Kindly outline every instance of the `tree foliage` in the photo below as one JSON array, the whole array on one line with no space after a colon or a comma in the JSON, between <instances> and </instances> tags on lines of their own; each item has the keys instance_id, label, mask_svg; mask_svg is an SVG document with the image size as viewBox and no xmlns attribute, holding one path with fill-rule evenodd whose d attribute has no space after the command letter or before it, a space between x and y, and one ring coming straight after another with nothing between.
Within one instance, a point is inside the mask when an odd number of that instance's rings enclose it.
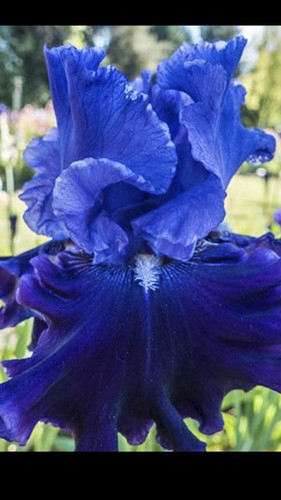
<instances>
[{"instance_id":1,"label":"tree foliage","mask_svg":"<svg viewBox=\"0 0 281 500\"><path fill-rule=\"evenodd\" d=\"M234 25L220 26L214 26L216 25L205 26L205 25L200 27L200 33L203 40L207 41L212 42L220 40L224 40L226 41L240 33L239 27Z\"/></svg>"},{"instance_id":2,"label":"tree foliage","mask_svg":"<svg viewBox=\"0 0 281 500\"><path fill-rule=\"evenodd\" d=\"M0 26L0 101L11 107L14 82L14 77L20 75L23 79L23 104L29 103L43 105L47 102L50 96L46 68L43 53L44 44L51 46L61 45L69 40L78 47L91 46L95 44L103 45L108 48L107 62L114 64L120 69L125 72L129 79L139 74L142 68L155 70L157 64L161 58L169 56L184 40L190 41L190 34L185 26L95 26L91 25L83 26L10 26Z\"/></svg>"},{"instance_id":3,"label":"tree foliage","mask_svg":"<svg viewBox=\"0 0 281 500\"><path fill-rule=\"evenodd\" d=\"M157 40L162 41L168 41L170 45L171 50L175 50L185 41L190 42L192 41L190 32L186 26L161 25L155 25L151 26L149 31L155 36Z\"/></svg>"},{"instance_id":4,"label":"tree foliage","mask_svg":"<svg viewBox=\"0 0 281 500\"><path fill-rule=\"evenodd\" d=\"M281 128L281 94L280 90L281 72L281 30L280 26L269 26L264 29L264 34L259 49L259 55L253 68L247 75L243 76L242 80L248 90L247 105L247 117L252 119L251 125L263 127L268 127Z\"/></svg>"},{"instance_id":5,"label":"tree foliage","mask_svg":"<svg viewBox=\"0 0 281 500\"><path fill-rule=\"evenodd\" d=\"M143 68L154 71L161 58L167 57L185 40L190 40L190 36L187 30L182 26L112 26L110 30L111 34L110 43L108 49L108 56L111 63L115 65L120 69L131 79L138 75Z\"/></svg>"},{"instance_id":6,"label":"tree foliage","mask_svg":"<svg viewBox=\"0 0 281 500\"><path fill-rule=\"evenodd\" d=\"M165 50L165 42L157 42L154 36L149 31L149 26L111 26L111 38L108 50L108 55L110 62L125 73L129 79L136 77L139 73L141 68L147 67L147 69L154 70L158 61L163 57Z\"/></svg>"},{"instance_id":7,"label":"tree foliage","mask_svg":"<svg viewBox=\"0 0 281 500\"><path fill-rule=\"evenodd\" d=\"M43 53L43 49L44 45L53 46L63 44L70 33L70 26L36 26L12 25L10 26L2 26L0 32L0 47L2 46L3 50L0 49L0 69L1 73L0 92L0 100L11 106L12 102L13 83L14 77L19 75L23 77L23 104L28 103L35 103L42 105L46 103L50 96L49 91L47 73Z\"/></svg>"}]
</instances>

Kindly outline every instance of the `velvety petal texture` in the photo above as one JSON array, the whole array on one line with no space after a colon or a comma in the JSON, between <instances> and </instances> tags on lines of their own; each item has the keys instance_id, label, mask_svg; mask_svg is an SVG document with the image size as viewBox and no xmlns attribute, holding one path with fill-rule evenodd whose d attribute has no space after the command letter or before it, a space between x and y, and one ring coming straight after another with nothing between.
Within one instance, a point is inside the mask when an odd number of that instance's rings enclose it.
<instances>
[{"instance_id":1,"label":"velvety petal texture","mask_svg":"<svg viewBox=\"0 0 281 500\"><path fill-rule=\"evenodd\" d=\"M13 326L30 317L36 315L35 311L18 303L17 298L17 293L22 277L29 274L33 274L34 269L30 262L32 258L40 254L54 255L65 247L65 243L56 243L50 242L14 257L4 257L0 258L0 299L3 304L0 308L0 329Z\"/></svg>"},{"instance_id":2,"label":"velvety petal texture","mask_svg":"<svg viewBox=\"0 0 281 500\"><path fill-rule=\"evenodd\" d=\"M255 239L256 248L251 250L251 244L241 247L228 242L216 244L196 253L196 258L188 263L176 261L165 262L153 255L137 255L131 266L94 264L89 257L72 251L58 253L55 258L42 254L31 260L36 272L22 277L18 299L21 303L39 312L49 326L41 334L31 359L6 361L4 365L12 379L0 386L0 436L25 444L37 420L54 422L73 431L78 450L116 450L118 429L132 444L143 442L152 423L156 422L159 439L163 446L181 451L204 450L204 445L191 434L182 419L188 416L199 420L201 432L209 434L222 429L221 402L227 392L236 388L248 390L258 384L281 390L280 360L281 338L280 328L281 314L281 258L272 250L262 245L268 238Z\"/></svg>"},{"instance_id":3,"label":"velvety petal texture","mask_svg":"<svg viewBox=\"0 0 281 500\"><path fill-rule=\"evenodd\" d=\"M0 308L0 328L12 327L31 316L33 315L30 309L20 305L16 299L16 293L18 288L20 277L32 271L32 267L30 264L30 259L37 255L39 249L35 249L14 257L5 257L0 258L0 299L3 304Z\"/></svg>"}]
</instances>

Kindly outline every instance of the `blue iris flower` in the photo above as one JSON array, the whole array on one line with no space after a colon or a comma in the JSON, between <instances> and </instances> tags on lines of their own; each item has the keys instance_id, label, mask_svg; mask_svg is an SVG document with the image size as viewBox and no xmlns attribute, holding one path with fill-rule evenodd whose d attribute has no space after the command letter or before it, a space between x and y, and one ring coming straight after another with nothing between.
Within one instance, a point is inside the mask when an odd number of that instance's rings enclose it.
<instances>
[{"instance_id":1,"label":"blue iris flower","mask_svg":"<svg viewBox=\"0 0 281 500\"><path fill-rule=\"evenodd\" d=\"M35 232L51 237L52 241L25 254L0 260L0 298L4 301L0 326L13 325L30 316L35 317L31 357L3 362L10 380L0 385L0 437L25 444L38 421L50 422L72 432L75 437L77 450L117 451L117 433L121 432L131 444L143 443L152 424L156 422L158 439L164 448L180 451L204 451L205 445L190 432L183 419L188 416L197 419L202 432L210 434L222 429L221 402L227 392L236 389L248 390L259 384L280 391L281 313L281 242L269 234L255 238L216 229L225 216L224 203L228 183L243 162L263 163L274 156L275 140L259 129L246 129L240 121L240 109L245 97L244 88L231 80L246 42L241 36L230 41L191 46L185 43L168 59L159 64L155 85L148 71L131 83L113 66L100 66L106 52L98 49L78 50L71 45L45 51L57 124L43 139L33 139L25 152L25 160L35 171L34 177L24 187L21 197L27 204L25 220Z\"/></svg>"}]
</instances>

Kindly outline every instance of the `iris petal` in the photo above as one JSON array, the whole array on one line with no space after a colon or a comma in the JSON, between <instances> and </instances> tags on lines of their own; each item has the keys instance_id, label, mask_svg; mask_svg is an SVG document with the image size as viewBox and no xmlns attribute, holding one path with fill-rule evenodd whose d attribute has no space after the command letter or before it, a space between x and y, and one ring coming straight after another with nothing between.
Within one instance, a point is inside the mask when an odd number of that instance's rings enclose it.
<instances>
[{"instance_id":1,"label":"iris petal","mask_svg":"<svg viewBox=\"0 0 281 500\"><path fill-rule=\"evenodd\" d=\"M199 421L201 431L208 434L222 429L221 402L227 392L237 388L247 390L259 384L281 391L280 367L281 273L280 256L263 244L268 238L256 240L256 248L250 251L229 242L212 245L212 257L208 261L205 250L196 254L196 258L187 263L172 261L165 263L155 256L141 255L129 266L102 264L94 265L88 256L77 253L63 252L51 258L42 254L32 260L36 272L22 277L18 299L21 303L36 310L46 319L48 326L40 335L32 357L22 360L6 361L4 365L12 379L0 387L1 436L24 444L38 420L55 422L74 431L78 450L116 450L117 430L127 436L130 442L138 443L144 440L151 424L155 420L158 430L158 438L165 447L180 451L203 450L205 446L193 436L182 421L183 417L193 417Z\"/></svg>"},{"instance_id":2,"label":"iris petal","mask_svg":"<svg viewBox=\"0 0 281 500\"><path fill-rule=\"evenodd\" d=\"M188 136L192 146L192 154L196 160L202 162L207 169L213 172L221 178L224 186L226 187L232 177L241 164L247 160L257 164L270 161L273 157L275 149L275 138L258 129L247 130L241 123L239 111L244 99L244 89L240 86L231 85L219 112L201 102L185 107L182 111L181 120L188 130ZM236 147L238 143L241 147Z\"/></svg>"},{"instance_id":3,"label":"iris petal","mask_svg":"<svg viewBox=\"0 0 281 500\"><path fill-rule=\"evenodd\" d=\"M205 236L211 229L222 221L225 215L224 208L224 201L225 193L222 187L219 179L214 176L210 176L204 182L196 184L160 207L134 220L132 224L136 234L141 236L148 241L155 253L169 256L173 258L185 261L189 260L193 253L197 240Z\"/></svg>"},{"instance_id":4,"label":"iris petal","mask_svg":"<svg viewBox=\"0 0 281 500\"><path fill-rule=\"evenodd\" d=\"M62 243L57 243L49 242L16 256L0 258L0 298L3 302L3 305L0 309L0 328L15 326L22 321L32 316L36 315L35 311L18 303L17 294L20 282L23 276L33 274L34 269L30 263L31 259L40 254L54 255L66 246ZM40 328L37 330L41 321L35 322L34 340L33 344L36 343L36 339L40 336Z\"/></svg>"},{"instance_id":5,"label":"iris petal","mask_svg":"<svg viewBox=\"0 0 281 500\"><path fill-rule=\"evenodd\" d=\"M23 191L19 198L26 203L28 207L24 214L24 219L30 228L40 234L51 235L58 240L66 238L68 234L67 229L64 224L63 220L55 216L52 205L53 199L53 192L55 181L61 170L61 162L59 144L59 138L57 129L51 129L44 138L33 139L25 150L24 157L26 163L36 171L32 180L24 184Z\"/></svg>"},{"instance_id":6,"label":"iris petal","mask_svg":"<svg viewBox=\"0 0 281 500\"><path fill-rule=\"evenodd\" d=\"M221 180L225 188L233 175L240 166L246 160L255 164L266 162L272 160L275 149L275 139L258 129L247 130L241 123L240 116L240 107L245 97L245 89L240 85L232 85L231 79L239 61L246 42L243 37L237 37L228 42L206 43L193 46L185 44L172 55L170 59L162 62L158 67L157 80L159 85L165 89L169 89L184 92L195 102L188 104L180 110L180 121L186 128L192 148L192 154L195 160L202 163L206 169L216 174Z\"/></svg>"},{"instance_id":7,"label":"iris petal","mask_svg":"<svg viewBox=\"0 0 281 500\"><path fill-rule=\"evenodd\" d=\"M104 161L120 163L132 172L131 181L134 185L133 177L143 177L146 183L145 189L156 194L161 194L166 192L173 178L176 169L177 157L174 145L171 140L168 125L160 120L151 106L147 95L133 90L123 74L111 66L99 68L99 64L104 56L104 52L94 49L84 49L80 51L71 46L45 50L54 105L58 123L58 131L54 130L41 139L33 140L25 153L26 162L37 171L34 178L24 186L24 191L21 197L29 206L24 218L33 230L58 240L71 236L62 215L56 216L53 210L53 196L56 179L75 164L88 158ZM121 237L121 229L114 228L114 222L109 220L104 212L103 219ZM104 240L104 234L97 234L97 239ZM85 242L81 240L81 246L86 249ZM122 237L123 244L127 236ZM150 79L147 75L147 86ZM80 223L78 217L76 226Z\"/></svg>"},{"instance_id":8,"label":"iris petal","mask_svg":"<svg viewBox=\"0 0 281 500\"><path fill-rule=\"evenodd\" d=\"M31 272L32 268L30 264L30 259L38 253L40 246L39 248L26 252L16 257L12 257L0 258L0 298L3 302L3 305L0 309L0 328L12 327L33 315L29 308L19 305L16 299L16 294L19 284L20 277L27 273Z\"/></svg>"},{"instance_id":9,"label":"iris petal","mask_svg":"<svg viewBox=\"0 0 281 500\"><path fill-rule=\"evenodd\" d=\"M169 60L165 60L158 66L157 77L158 83L165 89L171 88L183 91L192 97L195 101L199 100L201 101L204 94L210 96L214 89L207 90L207 79L197 80L203 69L208 68L207 72L212 67L220 67L223 72L226 76L226 82L229 82L238 64L244 48L246 44L246 40L240 35L227 42L222 42L197 44L193 46L187 43L183 43L181 47L173 54Z\"/></svg>"},{"instance_id":10,"label":"iris petal","mask_svg":"<svg viewBox=\"0 0 281 500\"><path fill-rule=\"evenodd\" d=\"M90 158L79 162L75 162L58 177L54 191L54 200L53 205L56 215L62 218L68 229L71 238L87 252L96 254L96 263L106 259L108 253L112 260L114 252L120 254L128 242L125 231L117 224L107 216L103 209L103 190L108 186L122 182L128 183L146 191L154 191L154 186L140 175L136 174L122 164L105 159L95 160Z\"/></svg>"},{"instance_id":11,"label":"iris petal","mask_svg":"<svg viewBox=\"0 0 281 500\"><path fill-rule=\"evenodd\" d=\"M61 80L60 85L63 89L59 94L60 101L54 93L53 97L55 109L64 107L64 119L68 125L64 127L61 137L61 144L64 167L68 166L74 161L81 160L88 157L97 158L105 158L123 163L134 172L141 175L151 175L157 189L165 191L168 187L175 170L176 157L166 124L160 121L149 105L146 97L142 94L131 90L124 75L113 67L97 68L100 58L100 54L86 49L83 54L73 48L69 49L56 49L46 50L47 62L51 56L53 65L50 74L51 81L57 81L56 66L64 68L65 78ZM86 56L87 64L83 61Z\"/></svg>"},{"instance_id":12,"label":"iris petal","mask_svg":"<svg viewBox=\"0 0 281 500\"><path fill-rule=\"evenodd\" d=\"M234 389L248 390L257 385L263 385L281 392L280 362L281 346L281 242L269 234L256 238L214 229L224 218L225 187L244 159L256 164L273 158L275 140L258 129L246 130L240 122L240 108L245 96L244 88L230 82L246 42L241 36L230 41L192 46L185 44L158 67L157 84L151 87L151 74L143 72L142 78L130 84L124 75L113 67L98 67L106 52L96 49L78 50L71 46L45 50L58 129L53 129L42 139L33 140L25 153L25 159L36 172L34 178L25 185L22 197L29 207L24 218L32 229L62 242L51 242L14 258L0 259L0 297L4 304L0 312L0 326L14 325L29 316L35 317L31 344L32 356L3 362L10 380L0 385L0 437L25 444L38 421L50 422L74 434L77 451L117 451L117 435L119 431L133 444L143 443L151 426L155 421L158 441L166 448L181 451L204 451L205 445L192 434L184 422L185 417L196 418L203 433L210 434L223 429L221 404L225 394Z\"/></svg>"},{"instance_id":13,"label":"iris petal","mask_svg":"<svg viewBox=\"0 0 281 500\"><path fill-rule=\"evenodd\" d=\"M46 48L44 52L46 60L50 84L52 96L59 128L62 138L68 134L67 128L69 127L69 123L68 119L71 112L71 108L69 100L69 88L71 76L81 72L84 76L87 71L91 72L96 70L102 60L105 56L105 50L94 48L78 50L70 45L62 47L57 47L50 50ZM67 66L68 71L65 70Z\"/></svg>"}]
</instances>

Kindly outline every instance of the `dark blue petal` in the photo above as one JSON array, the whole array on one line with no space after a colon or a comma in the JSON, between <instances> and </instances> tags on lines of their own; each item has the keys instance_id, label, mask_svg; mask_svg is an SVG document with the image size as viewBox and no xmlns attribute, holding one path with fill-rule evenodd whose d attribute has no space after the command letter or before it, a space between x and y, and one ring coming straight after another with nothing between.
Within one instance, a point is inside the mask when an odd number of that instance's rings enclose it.
<instances>
[{"instance_id":1,"label":"dark blue petal","mask_svg":"<svg viewBox=\"0 0 281 500\"><path fill-rule=\"evenodd\" d=\"M237 388L247 390L260 384L281 391L280 363L281 341L280 325L281 317L281 268L280 257L266 245L270 238L256 239L256 248L248 251L247 246L238 248L231 243L213 244L212 259L206 260L203 251L188 263L172 261L165 263L155 256L139 255L130 266L108 265L94 265L88 256L65 252L51 259L42 254L32 260L37 272L21 279L19 299L25 305L36 309L48 322L48 328L41 333L32 357L3 363L12 379L0 386L0 415L2 419L1 436L24 444L38 420L55 422L73 430L79 450L115 450L117 446L117 431L122 432L132 444L143 441L153 421L157 424L160 442L166 447L181 451L202 450L204 445L194 438L182 421L182 417L193 417L199 421L201 431L209 434L222 429L221 402L227 392Z\"/></svg>"},{"instance_id":2,"label":"dark blue petal","mask_svg":"<svg viewBox=\"0 0 281 500\"><path fill-rule=\"evenodd\" d=\"M38 343L40 337L42 333L46 328L46 324L44 320L40 319L38 317L34 317L34 322L32 330L31 341L28 347L29 351L33 351Z\"/></svg>"},{"instance_id":3,"label":"dark blue petal","mask_svg":"<svg viewBox=\"0 0 281 500\"><path fill-rule=\"evenodd\" d=\"M179 412L171 401L172 393L161 360L165 353L165 341L160 343L159 360L156 356L159 338L154 338L154 327L149 328L150 306L143 288L137 280L142 274L134 272L132 267L93 265L88 257L63 254L56 260L41 256L33 261L37 274L22 279L20 300L36 307L42 316L48 318L49 328L41 334L33 356L24 360L13 360L4 364L12 380L0 387L0 414L4 425L0 432L8 440L16 439L22 444L27 440L37 420L52 421L73 429L79 450L115 450L117 446L117 430L124 432L132 443L143 441L153 421L157 423L160 439L166 446L183 451L204 449L204 445L194 438L185 426ZM170 373L172 377L177 364L171 358Z\"/></svg>"},{"instance_id":4,"label":"dark blue petal","mask_svg":"<svg viewBox=\"0 0 281 500\"><path fill-rule=\"evenodd\" d=\"M270 161L273 157L275 149L275 140L273 136L269 135L258 129L247 130L241 123L240 116L240 107L244 100L244 90L242 86L238 85L231 85L223 102L220 110L211 107L203 102L199 102L186 107L182 110L181 117L181 121L187 127L189 140L192 146L192 152L193 156L197 161L202 162L207 169L213 172L221 178L224 186L227 186L231 178L242 163L246 160L256 164Z\"/></svg>"},{"instance_id":5,"label":"dark blue petal","mask_svg":"<svg viewBox=\"0 0 281 500\"><path fill-rule=\"evenodd\" d=\"M33 315L30 309L17 303L16 294L19 284L20 277L32 271L32 267L30 264L30 259L37 255L40 248L39 246L38 248L24 253L15 257L0 258L0 298L3 302L3 306L0 309L0 329L14 326Z\"/></svg>"},{"instance_id":6,"label":"dark blue petal","mask_svg":"<svg viewBox=\"0 0 281 500\"><path fill-rule=\"evenodd\" d=\"M52 206L54 185L57 177L61 171L60 144L57 129L51 129L43 139L39 138L33 139L25 150L24 157L27 164L36 171L32 180L24 184L23 192L19 197L27 204L28 208L24 214L24 219L30 228L40 234L46 235L58 240L66 238L68 234L67 230L62 220L54 215Z\"/></svg>"},{"instance_id":7,"label":"dark blue petal","mask_svg":"<svg viewBox=\"0 0 281 500\"><path fill-rule=\"evenodd\" d=\"M275 255L281 256L281 239L276 239L273 234L274 233L269 232L265 234L258 238L246 235L243 235L226 231L215 230L209 233L208 237L208 241L216 243L222 243L229 242L233 248L235 247L242 248L246 252L245 255L249 255L258 248L264 248L273 251Z\"/></svg>"},{"instance_id":8,"label":"dark blue petal","mask_svg":"<svg viewBox=\"0 0 281 500\"><path fill-rule=\"evenodd\" d=\"M61 142L62 160L64 167L69 166L72 162L86 158L105 158L122 163L139 175L143 175L153 183L156 192L165 192L170 184L175 170L176 156L170 137L167 125L160 121L149 105L147 97L131 89L125 76L113 67L109 67L96 69L100 59L100 55L93 51L85 49L83 54L73 48L46 50L47 62L52 61L52 66L50 70L50 80L55 82L54 86L58 85L60 90L53 95L55 109L59 109L58 122ZM64 69L64 77L57 83L58 77ZM56 63L59 70L56 74ZM64 125L59 124L63 119ZM62 114L63 118L59 119Z\"/></svg>"},{"instance_id":9,"label":"dark blue petal","mask_svg":"<svg viewBox=\"0 0 281 500\"><path fill-rule=\"evenodd\" d=\"M207 235L209 231L223 220L225 215L223 200L224 201L225 193L222 187L219 179L211 175L203 182L199 182L160 207L134 220L132 224L135 234L139 235L149 243L151 247L157 255L165 255L180 260L187 261L192 256L197 240Z\"/></svg>"},{"instance_id":10,"label":"dark blue petal","mask_svg":"<svg viewBox=\"0 0 281 500\"><path fill-rule=\"evenodd\" d=\"M0 329L15 325L27 318L31 315L29 310L22 306L18 305L15 299L15 295L18 283L18 279L3 268L1 260L0 261L0 299L5 304L0 307Z\"/></svg>"},{"instance_id":11,"label":"dark blue petal","mask_svg":"<svg viewBox=\"0 0 281 500\"><path fill-rule=\"evenodd\" d=\"M0 258L0 298L3 302L3 306L0 309L0 329L8 327L15 326L22 321L37 314L29 308L18 303L17 294L20 282L23 276L34 273L33 267L30 263L31 259L41 253L45 253L49 255L54 255L65 246L51 242L37 247L14 257L10 257ZM40 335L35 332L34 340Z\"/></svg>"}]
</instances>

